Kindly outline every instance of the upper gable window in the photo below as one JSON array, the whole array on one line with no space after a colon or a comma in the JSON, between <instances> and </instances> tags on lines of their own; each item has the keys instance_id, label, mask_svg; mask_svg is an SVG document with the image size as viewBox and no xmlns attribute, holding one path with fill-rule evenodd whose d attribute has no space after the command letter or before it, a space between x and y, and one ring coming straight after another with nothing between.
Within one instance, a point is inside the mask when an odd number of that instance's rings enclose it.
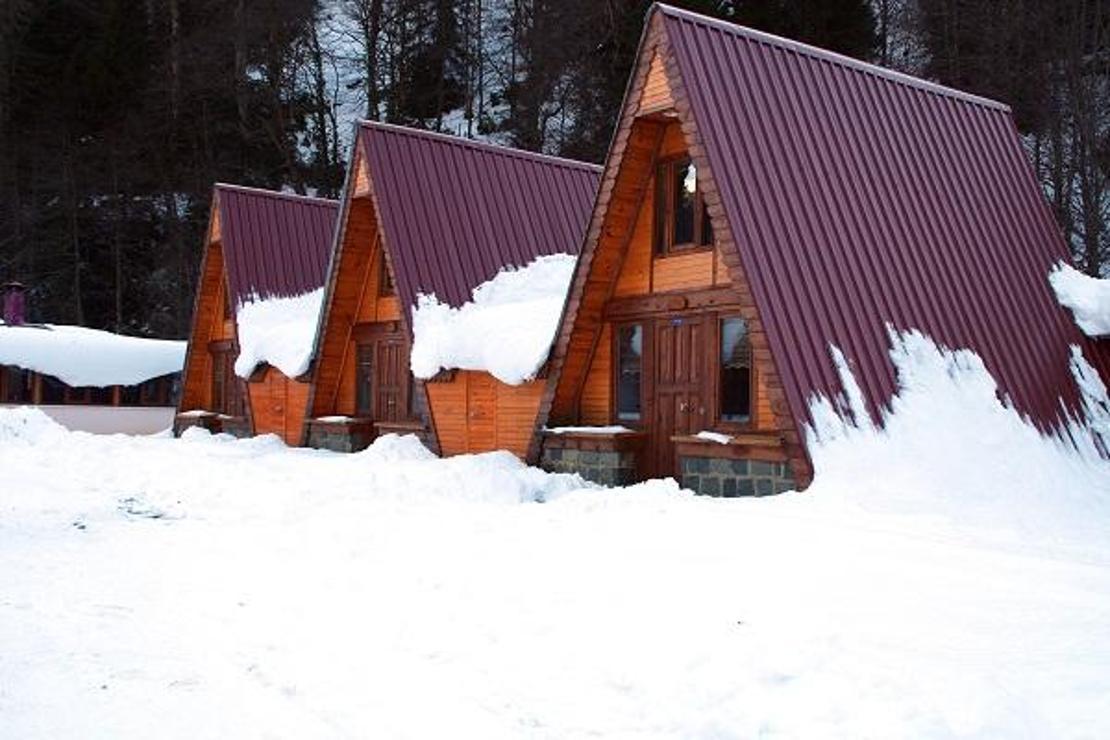
<instances>
[{"instance_id":1,"label":"upper gable window","mask_svg":"<svg viewBox=\"0 0 1110 740\"><path fill-rule=\"evenodd\" d=\"M702 191L699 186L696 166L688 157L661 162L656 170L655 214L654 240L656 253L660 254L713 245L712 228Z\"/></svg>"}]
</instances>

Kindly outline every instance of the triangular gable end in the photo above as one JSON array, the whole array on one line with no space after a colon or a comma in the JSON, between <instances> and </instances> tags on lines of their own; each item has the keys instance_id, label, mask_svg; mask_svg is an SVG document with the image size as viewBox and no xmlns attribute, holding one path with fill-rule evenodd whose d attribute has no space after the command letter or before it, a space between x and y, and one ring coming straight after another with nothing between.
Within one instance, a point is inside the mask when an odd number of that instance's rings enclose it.
<instances>
[{"instance_id":1,"label":"triangular gable end","mask_svg":"<svg viewBox=\"0 0 1110 740\"><path fill-rule=\"evenodd\" d=\"M813 476L812 464L786 397L785 390L760 315L760 309L751 291L751 284L741 260L740 247L736 241L723 206L710 161L687 97L681 73L674 58L661 13L655 12L653 20L660 25L660 39L657 55L662 58L668 84L691 158L697 168L699 181L705 192L705 199L714 230L719 258L723 261L734 288L742 292L742 302L750 307L749 323L754 362L759 367L762 381L760 390L767 395L775 426L782 431L794 478L800 487L807 487Z\"/></svg>"},{"instance_id":2,"label":"triangular gable end","mask_svg":"<svg viewBox=\"0 0 1110 740\"><path fill-rule=\"evenodd\" d=\"M643 115L668 110L674 107L674 100L664 63L661 49L657 47L653 54L652 59L638 105L638 114Z\"/></svg>"},{"instance_id":3,"label":"triangular gable end","mask_svg":"<svg viewBox=\"0 0 1110 740\"><path fill-rule=\"evenodd\" d=\"M716 258L722 261L727 277L714 278L717 285L730 284L737 293L750 327L754 361L760 367L760 390L767 395L775 427L781 431L795 480L804 487L812 479L812 469L789 409L781 383L740 259L689 104L684 100L681 76L674 62L660 13L653 11L641 43L638 64L632 76L602 180L602 184L552 356L552 370L537 426L577 419L581 396L596 348L603 339L603 313L625 263L631 234L653 175L655 160L667 123L678 120L704 191L717 245ZM529 459L538 458L540 434L536 435Z\"/></svg>"},{"instance_id":4,"label":"triangular gable end","mask_svg":"<svg viewBox=\"0 0 1110 740\"><path fill-rule=\"evenodd\" d=\"M230 291L222 242L221 215L222 206L219 191L214 191L203 251L186 357L178 406L179 412L205 408L209 399L209 387L212 371L212 362L209 346L213 340L230 340L237 345L237 329L233 311L229 329L223 322L224 304L230 301ZM253 424L249 396L244 394L247 424Z\"/></svg>"},{"instance_id":5,"label":"triangular gable end","mask_svg":"<svg viewBox=\"0 0 1110 740\"><path fill-rule=\"evenodd\" d=\"M338 226L334 237L335 241L314 352L313 377L305 419L331 414L339 401L346 352L350 341L352 328L357 322L368 284L368 273L380 232L369 194L369 176L365 169L365 158L356 123L351 163L344 188Z\"/></svg>"},{"instance_id":6,"label":"triangular gable end","mask_svg":"<svg viewBox=\"0 0 1110 740\"><path fill-rule=\"evenodd\" d=\"M355 326L359 324L393 322L399 326L406 342L411 346L412 335L409 317L396 292L389 296L381 295L386 276L391 285L396 286L397 280L388 253L389 249L374 187L374 180L356 123L355 143L340 212L340 222L336 230L331 268L326 287L314 354L313 377L308 398L302 444L308 444L309 421L317 417L336 414L336 409L350 401L349 375L353 374L351 348ZM411 403L413 411L428 428L434 445L435 435L431 417L426 411L423 383L413 382Z\"/></svg>"}]
</instances>

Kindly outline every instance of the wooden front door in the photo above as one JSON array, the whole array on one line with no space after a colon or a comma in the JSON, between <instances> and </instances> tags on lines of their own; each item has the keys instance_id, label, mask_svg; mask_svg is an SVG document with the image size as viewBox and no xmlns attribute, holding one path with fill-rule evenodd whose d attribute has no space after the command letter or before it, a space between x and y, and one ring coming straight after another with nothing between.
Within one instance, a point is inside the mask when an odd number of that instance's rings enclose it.
<instances>
[{"instance_id":1,"label":"wooden front door","mask_svg":"<svg viewBox=\"0 0 1110 740\"><path fill-rule=\"evenodd\" d=\"M374 418L378 421L401 421L409 419L409 367L408 346L400 333L392 333L383 336L376 341L375 399L377 412Z\"/></svg>"},{"instance_id":2,"label":"wooden front door","mask_svg":"<svg viewBox=\"0 0 1110 740\"><path fill-rule=\"evenodd\" d=\"M395 330L390 326L368 325L361 330L356 349L356 414L360 417L381 421L404 421L409 419L411 385L409 363L409 347L401 331Z\"/></svg>"},{"instance_id":3,"label":"wooden front door","mask_svg":"<svg viewBox=\"0 0 1110 740\"><path fill-rule=\"evenodd\" d=\"M676 475L678 471L673 436L697 433L707 428L707 375L708 359L707 322L701 317L660 317L654 324L652 375L654 419L651 431L651 459L652 475L656 477Z\"/></svg>"}]
</instances>

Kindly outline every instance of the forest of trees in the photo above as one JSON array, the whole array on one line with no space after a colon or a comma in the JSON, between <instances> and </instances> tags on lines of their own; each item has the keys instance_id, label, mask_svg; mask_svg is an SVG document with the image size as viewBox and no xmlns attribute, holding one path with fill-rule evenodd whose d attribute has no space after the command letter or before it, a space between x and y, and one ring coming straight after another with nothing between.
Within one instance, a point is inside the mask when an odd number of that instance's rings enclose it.
<instances>
[{"instance_id":1,"label":"forest of trees","mask_svg":"<svg viewBox=\"0 0 1110 740\"><path fill-rule=\"evenodd\" d=\"M187 332L212 183L221 181L337 196L355 120L363 117L432 129L598 162L604 156L649 3L645 0L0 0L0 282L16 278L31 287L31 318L179 338ZM1032 160L1079 265L1093 274L1110 270L1110 2L1095 0L673 0L680 5L1010 102Z\"/></svg>"}]
</instances>

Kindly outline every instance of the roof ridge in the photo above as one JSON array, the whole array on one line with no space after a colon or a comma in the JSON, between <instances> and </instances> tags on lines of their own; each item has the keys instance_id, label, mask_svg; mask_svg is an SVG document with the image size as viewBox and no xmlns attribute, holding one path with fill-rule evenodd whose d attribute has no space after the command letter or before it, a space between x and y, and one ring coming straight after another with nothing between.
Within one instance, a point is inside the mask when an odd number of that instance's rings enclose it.
<instances>
[{"instance_id":1,"label":"roof ridge","mask_svg":"<svg viewBox=\"0 0 1110 740\"><path fill-rule=\"evenodd\" d=\"M435 140L443 143L483 150L496 154L546 162L574 169L594 171L600 173L603 169L602 165L572 159L463 137L447 133L414 128L400 125L363 119L359 119L358 126L370 129L376 129L413 137Z\"/></svg>"},{"instance_id":2,"label":"roof ridge","mask_svg":"<svg viewBox=\"0 0 1110 740\"><path fill-rule=\"evenodd\" d=\"M266 197L279 198L307 204L313 203L338 207L338 200L287 192L223 182L216 182L213 187L218 190L229 190L246 194Z\"/></svg>"},{"instance_id":3,"label":"roof ridge","mask_svg":"<svg viewBox=\"0 0 1110 740\"><path fill-rule=\"evenodd\" d=\"M1010 106L1001 102L857 59L826 49L745 26L656 1L652 8L667 15L681 18L739 36L745 37L863 72L885 78L891 81L990 108L1011 112Z\"/></svg>"}]
</instances>

